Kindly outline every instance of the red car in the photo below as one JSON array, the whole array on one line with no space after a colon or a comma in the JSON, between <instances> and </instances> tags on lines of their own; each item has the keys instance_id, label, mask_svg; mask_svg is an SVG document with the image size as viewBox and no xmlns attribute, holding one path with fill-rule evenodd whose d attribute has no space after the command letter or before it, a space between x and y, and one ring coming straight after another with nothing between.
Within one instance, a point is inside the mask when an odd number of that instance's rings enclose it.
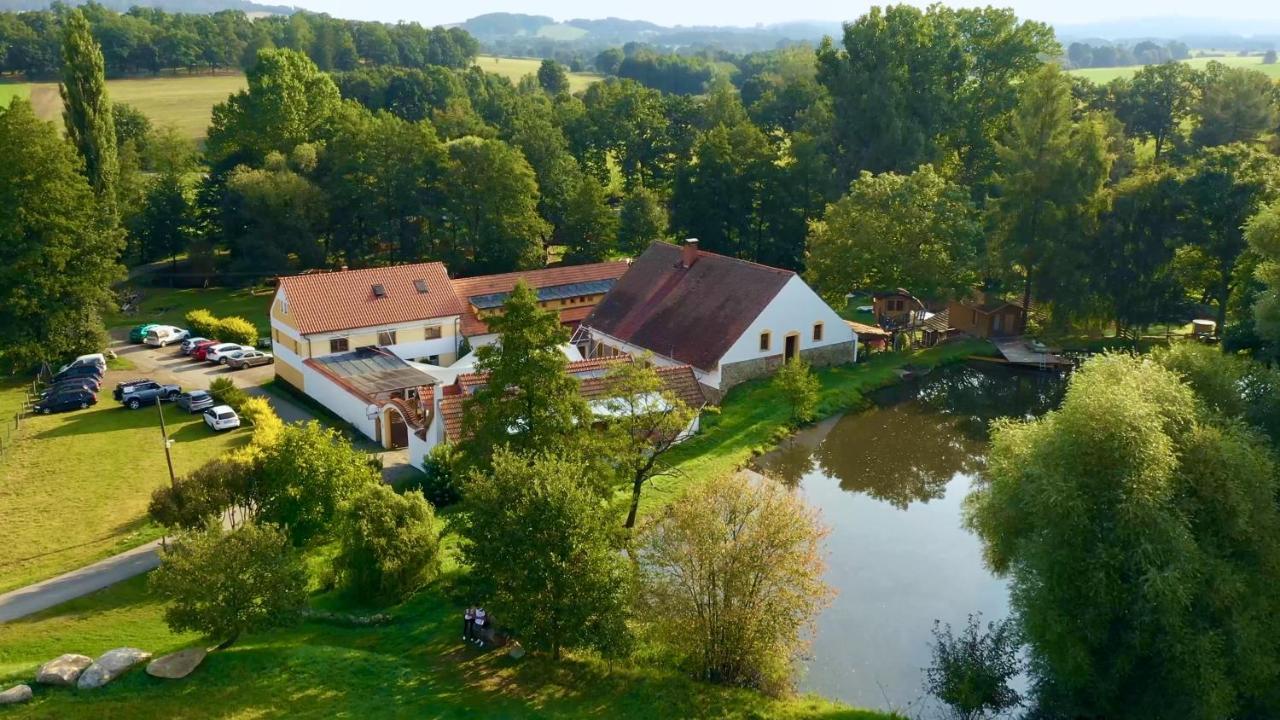
<instances>
[{"instance_id":1,"label":"red car","mask_svg":"<svg viewBox=\"0 0 1280 720\"><path fill-rule=\"evenodd\" d=\"M206 360L207 351L212 347L222 343L218 340L205 340L195 345L190 352L190 357L196 360L202 361Z\"/></svg>"}]
</instances>

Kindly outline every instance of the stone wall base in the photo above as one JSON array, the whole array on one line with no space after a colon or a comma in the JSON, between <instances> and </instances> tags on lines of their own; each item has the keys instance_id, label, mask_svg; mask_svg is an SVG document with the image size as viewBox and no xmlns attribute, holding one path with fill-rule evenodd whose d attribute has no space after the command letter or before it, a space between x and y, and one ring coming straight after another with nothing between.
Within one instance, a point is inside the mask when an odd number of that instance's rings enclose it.
<instances>
[{"instance_id":1,"label":"stone wall base","mask_svg":"<svg viewBox=\"0 0 1280 720\"><path fill-rule=\"evenodd\" d=\"M703 384L704 391L710 402L718 404L731 388L745 381L770 375L783 365L783 354L776 354L721 366L721 386L718 390ZM855 342L848 342L801 350L801 356L814 367L825 367L853 363Z\"/></svg>"}]
</instances>

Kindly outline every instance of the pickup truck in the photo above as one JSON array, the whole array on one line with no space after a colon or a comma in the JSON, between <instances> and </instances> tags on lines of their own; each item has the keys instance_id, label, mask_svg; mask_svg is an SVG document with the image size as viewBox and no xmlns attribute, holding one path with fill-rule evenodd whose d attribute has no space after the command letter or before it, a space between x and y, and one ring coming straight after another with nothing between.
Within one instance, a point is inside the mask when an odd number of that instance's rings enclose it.
<instances>
[{"instance_id":1,"label":"pickup truck","mask_svg":"<svg viewBox=\"0 0 1280 720\"><path fill-rule=\"evenodd\" d=\"M152 381L125 386L122 390L120 402L130 409L137 409L146 404L154 404L157 397L163 400L175 400L182 392L180 386L162 384Z\"/></svg>"}]
</instances>

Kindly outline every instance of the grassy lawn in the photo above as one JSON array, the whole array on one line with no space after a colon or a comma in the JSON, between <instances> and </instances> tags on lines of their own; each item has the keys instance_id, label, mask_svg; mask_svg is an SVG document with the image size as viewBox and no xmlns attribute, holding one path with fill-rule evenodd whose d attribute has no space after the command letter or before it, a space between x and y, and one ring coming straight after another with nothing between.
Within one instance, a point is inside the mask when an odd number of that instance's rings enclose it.
<instances>
[{"instance_id":1,"label":"grassy lawn","mask_svg":"<svg viewBox=\"0 0 1280 720\"><path fill-rule=\"evenodd\" d=\"M137 312L130 315L115 313L106 318L108 328L127 327L144 323L162 323L185 327L185 313L198 308L207 308L217 317L240 316L255 324L261 336L266 337L270 335L269 309L274 292L258 290L221 288L199 289L178 289L143 287L139 289L143 297Z\"/></svg>"},{"instance_id":2,"label":"grassy lawn","mask_svg":"<svg viewBox=\"0 0 1280 720\"><path fill-rule=\"evenodd\" d=\"M230 94L246 87L246 80L242 74L228 74L210 75L197 73L144 78L113 79L108 81L108 94L113 101L126 102L136 107L158 126L172 126L193 140L201 140L205 137L214 105L227 99ZM29 97L40 116L47 120L60 122L61 105L56 83L0 84L0 100L7 104L9 96L18 95Z\"/></svg>"},{"instance_id":3,"label":"grassy lawn","mask_svg":"<svg viewBox=\"0 0 1280 720\"><path fill-rule=\"evenodd\" d=\"M680 470L679 476L654 480L644 491L641 503L641 514L659 509L676 498L690 485L740 469L753 457L770 449L789 434L790 407L783 395L766 380L755 380L736 387L728 394L718 413L708 413L703 416L702 433L673 450L670 457ZM822 384L818 414L823 417L858 408L866 402L865 394L899 381L898 371L906 366L929 367L960 361L969 356L993 354L992 345L982 340L965 340L915 352L879 353L859 364L818 370L817 374Z\"/></svg>"},{"instance_id":4,"label":"grassy lawn","mask_svg":"<svg viewBox=\"0 0 1280 720\"><path fill-rule=\"evenodd\" d=\"M534 58L516 58L479 55L474 63L486 71L501 75L509 79L513 82L517 82L526 75L536 74L542 61ZM593 83L602 79L601 75L595 73L583 72L575 73L568 73L570 88L570 92L575 93L584 90Z\"/></svg>"},{"instance_id":5,"label":"grassy lawn","mask_svg":"<svg viewBox=\"0 0 1280 720\"><path fill-rule=\"evenodd\" d=\"M1182 61L1198 69L1203 69L1210 61L1216 61L1231 67L1244 67L1262 72L1273 78L1280 78L1280 63L1264 65L1260 55L1242 57L1235 55L1227 55L1220 57L1195 57ZM1085 78L1097 84L1104 84L1114 79L1122 77L1131 77L1142 66L1130 66L1126 67L1096 68L1085 68L1068 71L1072 74Z\"/></svg>"},{"instance_id":6,"label":"grassy lawn","mask_svg":"<svg viewBox=\"0 0 1280 720\"><path fill-rule=\"evenodd\" d=\"M126 411L111 398L110 391L127 372L108 372L98 404L88 410L25 418L0 463L0 508L5 508L0 526L0 593L83 566L159 536L159 531L147 522L146 509L152 490L169 481L156 410ZM189 415L168 404L165 411L176 474L182 475L248 439L247 429L217 434L207 428L199 415ZM0 386L0 406L11 419L11 410L20 404L26 383L9 379Z\"/></svg>"},{"instance_id":7,"label":"grassy lawn","mask_svg":"<svg viewBox=\"0 0 1280 720\"><path fill-rule=\"evenodd\" d=\"M36 700L5 717L101 718L425 717L438 718L741 718L887 720L888 715L848 709L813 697L774 701L754 693L694 683L672 668L616 664L611 668L592 656L571 656L558 664L532 656L516 662L500 652L485 652L459 642L460 605L434 588L390 610L396 622L379 628L348 629L313 623L246 637L228 650L212 655L192 677L181 682L155 680L138 670L102 690L84 692L35 686ZM140 578L6 626L0 646L0 686L30 680L38 664L67 651L95 655L126 643L159 654L199 642L194 636L170 634L161 620L162 606L146 594L144 578Z\"/></svg>"}]
</instances>

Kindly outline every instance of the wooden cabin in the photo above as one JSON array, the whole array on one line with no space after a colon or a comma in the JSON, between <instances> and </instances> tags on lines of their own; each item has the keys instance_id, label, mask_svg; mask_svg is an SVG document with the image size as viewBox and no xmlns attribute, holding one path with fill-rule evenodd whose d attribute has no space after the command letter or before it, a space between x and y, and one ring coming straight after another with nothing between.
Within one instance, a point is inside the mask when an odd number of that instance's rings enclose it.
<instances>
[{"instance_id":1,"label":"wooden cabin","mask_svg":"<svg viewBox=\"0 0 1280 720\"><path fill-rule=\"evenodd\" d=\"M948 318L950 326L959 332L982 338L1004 337L1020 335L1025 331L1025 311L1020 305L995 296L983 293L968 299L952 300L948 308Z\"/></svg>"},{"instance_id":2,"label":"wooden cabin","mask_svg":"<svg viewBox=\"0 0 1280 720\"><path fill-rule=\"evenodd\" d=\"M908 326L914 324L919 313L925 310L925 306L922 301L903 288L898 288L893 290L877 292L872 295L874 316L879 325L887 328Z\"/></svg>"}]
</instances>

